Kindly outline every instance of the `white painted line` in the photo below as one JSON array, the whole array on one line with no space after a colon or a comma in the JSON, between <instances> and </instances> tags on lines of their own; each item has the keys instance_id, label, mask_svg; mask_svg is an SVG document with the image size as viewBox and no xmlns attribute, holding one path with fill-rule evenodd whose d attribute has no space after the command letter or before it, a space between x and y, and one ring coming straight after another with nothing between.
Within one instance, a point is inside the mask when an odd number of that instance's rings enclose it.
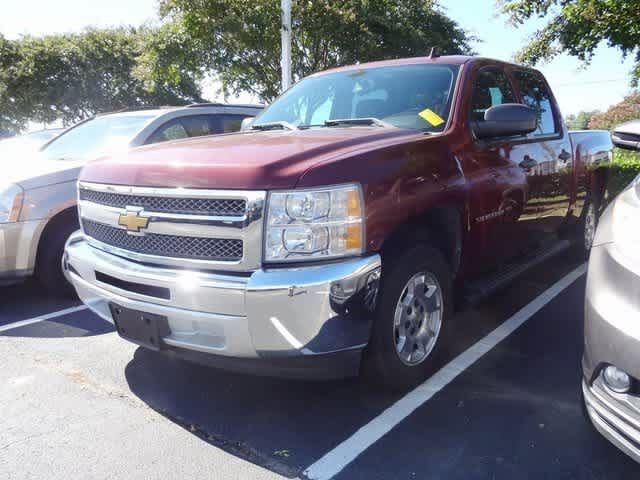
<instances>
[{"instance_id":1,"label":"white painted line","mask_svg":"<svg viewBox=\"0 0 640 480\"><path fill-rule=\"evenodd\" d=\"M307 478L317 480L328 480L337 474L367 449L418 408L426 402L484 355L512 333L586 272L586 265L583 264L557 282L494 330L451 361L435 374L395 403L305 470L304 474Z\"/></svg>"},{"instance_id":2,"label":"white painted line","mask_svg":"<svg viewBox=\"0 0 640 480\"><path fill-rule=\"evenodd\" d=\"M72 313L84 310L88 308L86 305L79 305L81 306L72 307L65 309L29 319L23 320L0 326L0 332L2 332L13 329L37 323Z\"/></svg>"}]
</instances>

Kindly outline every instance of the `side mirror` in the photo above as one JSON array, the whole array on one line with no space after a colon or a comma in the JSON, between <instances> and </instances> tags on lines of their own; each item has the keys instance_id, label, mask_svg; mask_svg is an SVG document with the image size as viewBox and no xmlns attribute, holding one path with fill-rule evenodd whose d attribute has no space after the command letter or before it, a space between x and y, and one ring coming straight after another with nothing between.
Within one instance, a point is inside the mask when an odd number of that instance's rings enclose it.
<instances>
[{"instance_id":1,"label":"side mirror","mask_svg":"<svg viewBox=\"0 0 640 480\"><path fill-rule=\"evenodd\" d=\"M251 126L253 123L255 119L255 117L247 117L242 120L241 124L240 131L245 131L250 130Z\"/></svg>"},{"instance_id":2,"label":"side mirror","mask_svg":"<svg viewBox=\"0 0 640 480\"><path fill-rule=\"evenodd\" d=\"M505 137L517 135L524 135L536 130L538 126L538 116L536 110L530 107L520 104L503 104L489 108L485 113L483 122L473 122L473 130L478 138L488 138Z\"/></svg>"},{"instance_id":3,"label":"side mirror","mask_svg":"<svg viewBox=\"0 0 640 480\"><path fill-rule=\"evenodd\" d=\"M630 150L640 151L640 120L635 120L623 124L616 127L612 133L612 141L615 146L625 149Z\"/></svg>"}]
</instances>

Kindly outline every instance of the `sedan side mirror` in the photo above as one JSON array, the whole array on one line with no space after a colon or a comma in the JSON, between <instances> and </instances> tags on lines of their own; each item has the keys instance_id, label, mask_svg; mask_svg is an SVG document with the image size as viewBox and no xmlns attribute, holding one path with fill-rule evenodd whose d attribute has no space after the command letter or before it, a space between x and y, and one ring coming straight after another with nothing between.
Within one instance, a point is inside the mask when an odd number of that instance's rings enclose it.
<instances>
[{"instance_id":1,"label":"sedan side mirror","mask_svg":"<svg viewBox=\"0 0 640 480\"><path fill-rule=\"evenodd\" d=\"M251 125L252 125L255 119L255 117L246 117L242 120L241 124L240 131L247 131L251 129Z\"/></svg>"},{"instance_id":2,"label":"sedan side mirror","mask_svg":"<svg viewBox=\"0 0 640 480\"><path fill-rule=\"evenodd\" d=\"M612 134L612 143L618 147L629 150L640 151L640 119L622 124L615 128Z\"/></svg>"},{"instance_id":3,"label":"sedan side mirror","mask_svg":"<svg viewBox=\"0 0 640 480\"><path fill-rule=\"evenodd\" d=\"M478 138L484 139L489 138L505 137L517 135L524 135L532 132L536 130L538 126L538 116L536 110L530 107L520 104L502 104L487 109L484 115L484 121L477 121L473 123L473 130Z\"/></svg>"}]
</instances>

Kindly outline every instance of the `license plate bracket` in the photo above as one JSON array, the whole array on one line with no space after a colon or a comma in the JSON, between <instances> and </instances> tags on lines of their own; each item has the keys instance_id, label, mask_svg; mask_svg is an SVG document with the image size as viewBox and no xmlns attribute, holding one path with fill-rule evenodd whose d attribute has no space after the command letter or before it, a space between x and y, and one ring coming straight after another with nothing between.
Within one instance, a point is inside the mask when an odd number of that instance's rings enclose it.
<instances>
[{"instance_id":1,"label":"license plate bracket","mask_svg":"<svg viewBox=\"0 0 640 480\"><path fill-rule=\"evenodd\" d=\"M127 308L111 302L109 306L118 334L123 338L146 348L158 351L165 347L162 337L169 335L170 331L167 318L164 316Z\"/></svg>"}]
</instances>

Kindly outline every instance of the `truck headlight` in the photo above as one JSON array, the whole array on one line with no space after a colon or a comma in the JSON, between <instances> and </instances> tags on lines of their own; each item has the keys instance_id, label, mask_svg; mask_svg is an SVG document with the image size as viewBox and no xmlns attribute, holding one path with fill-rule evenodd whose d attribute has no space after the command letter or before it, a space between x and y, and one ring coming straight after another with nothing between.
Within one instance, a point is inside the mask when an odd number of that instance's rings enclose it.
<instances>
[{"instance_id":1,"label":"truck headlight","mask_svg":"<svg viewBox=\"0 0 640 480\"><path fill-rule=\"evenodd\" d=\"M271 192L269 197L265 241L265 262L282 262L333 258L361 254L364 249L364 212L361 185L351 184L333 187L304 190L282 191Z\"/></svg>"},{"instance_id":2,"label":"truck headlight","mask_svg":"<svg viewBox=\"0 0 640 480\"><path fill-rule=\"evenodd\" d=\"M5 186L0 186L0 223L18 222L23 201L23 189L17 185L13 184L10 184Z\"/></svg>"},{"instance_id":3,"label":"truck headlight","mask_svg":"<svg viewBox=\"0 0 640 480\"><path fill-rule=\"evenodd\" d=\"M632 258L640 258L640 251L638 247L640 244L640 176L638 176L617 198L613 207L613 238L616 248L625 255Z\"/></svg>"}]
</instances>

